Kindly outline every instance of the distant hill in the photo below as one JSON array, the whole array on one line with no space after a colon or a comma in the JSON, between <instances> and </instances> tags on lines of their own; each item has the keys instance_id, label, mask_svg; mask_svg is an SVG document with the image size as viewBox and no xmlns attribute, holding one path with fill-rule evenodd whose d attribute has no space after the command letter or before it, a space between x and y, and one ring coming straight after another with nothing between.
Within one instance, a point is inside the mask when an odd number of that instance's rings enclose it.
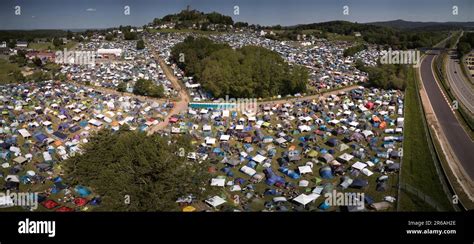
<instances>
[{"instance_id":1,"label":"distant hill","mask_svg":"<svg viewBox=\"0 0 474 244\"><path fill-rule=\"evenodd\" d=\"M229 25L233 25L234 23L233 19L229 16L224 15L216 12L207 13L201 12L197 10L191 10L187 9L180 12L181 13L167 15L162 18L155 18L152 23L153 25L157 25L171 23L175 23L177 28L186 28L191 27L194 25L203 25L214 24Z\"/></svg>"},{"instance_id":2,"label":"distant hill","mask_svg":"<svg viewBox=\"0 0 474 244\"><path fill-rule=\"evenodd\" d=\"M397 20L388 21L365 23L367 24L384 27L388 27L392 28L408 30L420 30L422 29L428 31L442 31L460 29L460 28L467 29L474 29L474 22L430 22L408 21L399 19Z\"/></svg>"}]
</instances>

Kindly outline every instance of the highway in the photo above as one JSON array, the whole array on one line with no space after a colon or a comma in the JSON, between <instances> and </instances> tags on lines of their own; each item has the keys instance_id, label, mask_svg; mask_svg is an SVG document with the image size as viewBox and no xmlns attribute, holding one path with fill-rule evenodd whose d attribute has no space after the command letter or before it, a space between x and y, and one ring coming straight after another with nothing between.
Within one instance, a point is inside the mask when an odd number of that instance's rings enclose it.
<instances>
[{"instance_id":1,"label":"highway","mask_svg":"<svg viewBox=\"0 0 474 244\"><path fill-rule=\"evenodd\" d=\"M422 81L433 109L438 121L441 126L454 153L469 176L472 181L474 178L474 143L456 118L447 100L444 96L439 85L436 82L432 68L432 62L436 55L428 55L423 60L420 69Z\"/></svg>"},{"instance_id":2,"label":"highway","mask_svg":"<svg viewBox=\"0 0 474 244\"><path fill-rule=\"evenodd\" d=\"M456 61L460 61L456 57L456 53L453 51L451 51L448 56L448 60L446 66L446 70L448 81L452 91L453 91L456 98L461 103L472 113L474 113L474 90L472 86L466 78L463 73L461 69L460 64Z\"/></svg>"}]
</instances>

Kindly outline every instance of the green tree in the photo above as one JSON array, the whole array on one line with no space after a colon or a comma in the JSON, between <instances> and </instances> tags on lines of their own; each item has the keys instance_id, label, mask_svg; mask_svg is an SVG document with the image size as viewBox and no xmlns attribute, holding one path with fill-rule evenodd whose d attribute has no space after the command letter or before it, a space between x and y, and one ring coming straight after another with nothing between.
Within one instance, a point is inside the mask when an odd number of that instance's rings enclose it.
<instances>
[{"instance_id":1,"label":"green tree","mask_svg":"<svg viewBox=\"0 0 474 244\"><path fill-rule=\"evenodd\" d=\"M128 30L126 31L124 31L124 39L127 40L136 40L137 38L137 36L135 32L131 32Z\"/></svg>"},{"instance_id":2,"label":"green tree","mask_svg":"<svg viewBox=\"0 0 474 244\"><path fill-rule=\"evenodd\" d=\"M55 47L59 47L63 45L63 42L61 38L54 38L53 40L53 44Z\"/></svg>"},{"instance_id":3,"label":"green tree","mask_svg":"<svg viewBox=\"0 0 474 244\"><path fill-rule=\"evenodd\" d=\"M155 97L163 97L164 95L164 90L163 86L159 85L159 86L154 84L153 81L144 79L138 79L135 84L134 88L133 93L139 95Z\"/></svg>"},{"instance_id":4,"label":"green tree","mask_svg":"<svg viewBox=\"0 0 474 244\"><path fill-rule=\"evenodd\" d=\"M191 195L201 200L213 191L212 189L203 190L202 186L207 184L211 177L207 171L209 165L205 162L201 164L190 162L176 152L189 152L191 148L191 139L187 136L172 138L167 138L157 135L148 136L142 132L132 131L122 126L118 132L113 132L109 130L102 130L90 137L89 142L83 146L83 153L70 158L64 162L67 174L71 184L80 184L88 186L97 194L102 197L102 202L97 210L104 211L179 211L179 207L176 203L177 198ZM124 198L127 194L130 198L130 204L124 204Z\"/></svg>"},{"instance_id":5,"label":"green tree","mask_svg":"<svg viewBox=\"0 0 474 244\"><path fill-rule=\"evenodd\" d=\"M112 41L114 36L110 33L108 33L105 37L106 40L108 41Z\"/></svg>"},{"instance_id":6,"label":"green tree","mask_svg":"<svg viewBox=\"0 0 474 244\"><path fill-rule=\"evenodd\" d=\"M472 48L470 44L466 42L459 42L457 46L457 50L459 57L461 57L466 54L470 52Z\"/></svg>"},{"instance_id":7,"label":"green tree","mask_svg":"<svg viewBox=\"0 0 474 244\"><path fill-rule=\"evenodd\" d=\"M127 84L124 82L120 82L117 87L117 91L122 92L126 92L127 88Z\"/></svg>"},{"instance_id":8,"label":"green tree","mask_svg":"<svg viewBox=\"0 0 474 244\"><path fill-rule=\"evenodd\" d=\"M136 49L140 50L145 48L145 44L143 40L141 39L139 40L138 40L136 45Z\"/></svg>"}]
</instances>

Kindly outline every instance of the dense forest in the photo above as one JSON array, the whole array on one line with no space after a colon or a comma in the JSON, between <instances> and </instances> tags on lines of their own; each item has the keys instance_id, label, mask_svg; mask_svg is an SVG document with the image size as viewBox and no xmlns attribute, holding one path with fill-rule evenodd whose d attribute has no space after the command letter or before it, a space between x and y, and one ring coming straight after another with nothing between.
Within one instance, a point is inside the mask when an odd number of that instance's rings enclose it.
<instances>
[{"instance_id":1,"label":"dense forest","mask_svg":"<svg viewBox=\"0 0 474 244\"><path fill-rule=\"evenodd\" d=\"M199 38L187 37L185 41L174 46L172 50L172 58L189 76L195 76L196 80L201 83L202 87L209 92L215 97L223 97L230 94L234 97L265 97L290 94L301 93L306 91L306 85L308 78L308 74L305 68L298 66L291 66L283 60L281 56L276 53L265 48L253 46L246 46L242 48L234 50L226 44L218 44L206 38L201 37Z\"/></svg>"},{"instance_id":2,"label":"dense forest","mask_svg":"<svg viewBox=\"0 0 474 244\"><path fill-rule=\"evenodd\" d=\"M74 184L85 184L103 199L102 204L97 210L132 211L179 211L179 207L176 203L177 199L191 194L195 197L202 198L204 194L211 194L212 188L205 191L201 188L210 180L206 165L187 161L184 155L175 152L189 152L191 139L185 136L169 139L156 134L149 136L142 132L131 131L123 126L117 133L104 129L89 138L89 142L83 146L83 154L77 155L64 162L69 180ZM129 205L124 201L129 195Z\"/></svg>"},{"instance_id":3,"label":"dense forest","mask_svg":"<svg viewBox=\"0 0 474 244\"><path fill-rule=\"evenodd\" d=\"M407 86L407 82L408 66L401 64L379 64L376 66L365 66L362 61L358 60L356 62L356 68L368 74L368 85L384 89L395 89L404 90Z\"/></svg>"}]
</instances>

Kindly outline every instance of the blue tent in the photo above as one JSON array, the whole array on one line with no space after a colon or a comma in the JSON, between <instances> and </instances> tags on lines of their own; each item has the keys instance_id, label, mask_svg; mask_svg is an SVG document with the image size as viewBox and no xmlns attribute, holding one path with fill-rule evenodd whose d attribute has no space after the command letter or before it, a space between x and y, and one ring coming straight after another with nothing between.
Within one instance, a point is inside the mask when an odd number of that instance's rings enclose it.
<instances>
[{"instance_id":1,"label":"blue tent","mask_svg":"<svg viewBox=\"0 0 474 244\"><path fill-rule=\"evenodd\" d=\"M100 205L101 201L101 199L97 197L94 197L89 203L90 205L95 206Z\"/></svg>"},{"instance_id":2,"label":"blue tent","mask_svg":"<svg viewBox=\"0 0 474 244\"><path fill-rule=\"evenodd\" d=\"M325 202L327 201L324 201L317 207L322 210L327 210L330 206Z\"/></svg>"},{"instance_id":3,"label":"blue tent","mask_svg":"<svg viewBox=\"0 0 474 244\"><path fill-rule=\"evenodd\" d=\"M86 127L88 125L88 121L82 121L78 123L80 124L79 125L82 127Z\"/></svg>"},{"instance_id":4,"label":"blue tent","mask_svg":"<svg viewBox=\"0 0 474 244\"><path fill-rule=\"evenodd\" d=\"M43 142L47 139L47 136L42 133L37 133L39 134L34 135L34 137L37 141L42 143Z\"/></svg>"},{"instance_id":5,"label":"blue tent","mask_svg":"<svg viewBox=\"0 0 474 244\"><path fill-rule=\"evenodd\" d=\"M74 126L69 128L69 132L73 133L78 131L82 128L80 126L76 125Z\"/></svg>"},{"instance_id":6,"label":"blue tent","mask_svg":"<svg viewBox=\"0 0 474 244\"><path fill-rule=\"evenodd\" d=\"M238 178L234 180L234 183L239 185L243 185L245 182L246 181L242 178Z\"/></svg>"},{"instance_id":7,"label":"blue tent","mask_svg":"<svg viewBox=\"0 0 474 244\"><path fill-rule=\"evenodd\" d=\"M53 133L53 135L62 140L68 139L66 138L69 137L65 134L59 131L57 131Z\"/></svg>"},{"instance_id":8,"label":"blue tent","mask_svg":"<svg viewBox=\"0 0 474 244\"><path fill-rule=\"evenodd\" d=\"M332 138L328 140L327 143L329 145L334 147L335 146L338 144L337 139L333 138Z\"/></svg>"},{"instance_id":9,"label":"blue tent","mask_svg":"<svg viewBox=\"0 0 474 244\"><path fill-rule=\"evenodd\" d=\"M329 166L325 166L320 169L320 174L323 179L332 179L333 177L332 171L330 167Z\"/></svg>"},{"instance_id":10,"label":"blue tent","mask_svg":"<svg viewBox=\"0 0 474 244\"><path fill-rule=\"evenodd\" d=\"M257 163L253 161L250 161L247 165L248 167L255 168L257 165Z\"/></svg>"},{"instance_id":11,"label":"blue tent","mask_svg":"<svg viewBox=\"0 0 474 244\"><path fill-rule=\"evenodd\" d=\"M87 188L83 186L78 185L78 186L75 187L75 191L79 194L80 197L86 197L91 194L91 191Z\"/></svg>"}]
</instances>

